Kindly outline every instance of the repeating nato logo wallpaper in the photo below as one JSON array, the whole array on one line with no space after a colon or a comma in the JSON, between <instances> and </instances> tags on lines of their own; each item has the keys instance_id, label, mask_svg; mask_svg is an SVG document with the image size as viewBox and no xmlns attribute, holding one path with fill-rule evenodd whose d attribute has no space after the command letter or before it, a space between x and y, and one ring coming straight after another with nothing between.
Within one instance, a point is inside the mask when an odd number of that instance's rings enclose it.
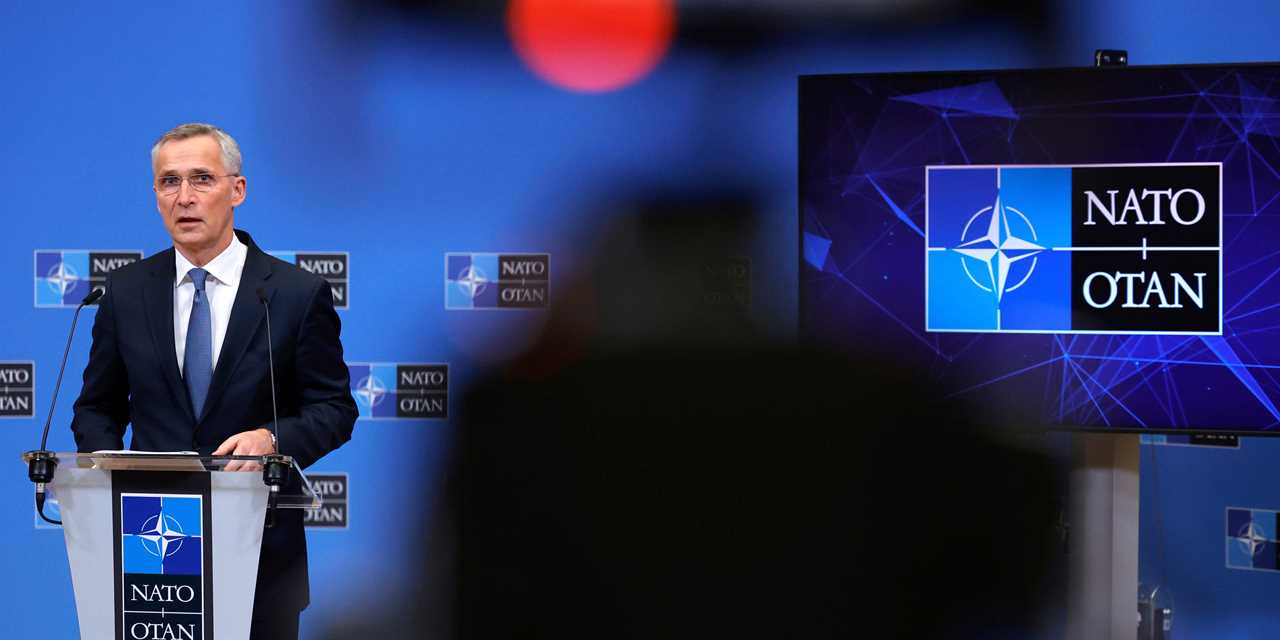
<instances>
[{"instance_id":1,"label":"repeating nato logo wallpaper","mask_svg":"<svg viewBox=\"0 0 1280 640\"><path fill-rule=\"evenodd\" d=\"M545 308L549 305L550 254L450 253L445 254L445 308L451 310L534 309Z\"/></svg>"},{"instance_id":2,"label":"repeating nato logo wallpaper","mask_svg":"<svg viewBox=\"0 0 1280 640\"><path fill-rule=\"evenodd\" d=\"M498 289L495 283L498 276L498 254L454 254L446 254L446 309L497 308Z\"/></svg>"},{"instance_id":3,"label":"repeating nato logo wallpaper","mask_svg":"<svg viewBox=\"0 0 1280 640\"><path fill-rule=\"evenodd\" d=\"M34 416L35 363L31 361L0 361L0 418L29 418Z\"/></svg>"},{"instance_id":4,"label":"repeating nato logo wallpaper","mask_svg":"<svg viewBox=\"0 0 1280 640\"><path fill-rule=\"evenodd\" d=\"M1268 510L1230 507L1227 510L1226 551L1226 567L1233 569L1280 571L1280 565L1277 561L1280 553L1280 545L1277 541L1277 512Z\"/></svg>"},{"instance_id":5,"label":"repeating nato logo wallpaper","mask_svg":"<svg viewBox=\"0 0 1280 640\"><path fill-rule=\"evenodd\" d=\"M116 268L142 259L142 251L92 250L35 250L34 255L34 302L36 307L75 307L91 290L104 284L108 273Z\"/></svg>"},{"instance_id":6,"label":"repeating nato logo wallpaper","mask_svg":"<svg viewBox=\"0 0 1280 640\"><path fill-rule=\"evenodd\" d=\"M330 530L339 529L347 529L349 520L349 474L345 472L331 472L329 473L309 473L308 478L312 487L322 499L322 505L319 509L304 511L304 527Z\"/></svg>"},{"instance_id":7,"label":"repeating nato logo wallpaper","mask_svg":"<svg viewBox=\"0 0 1280 640\"><path fill-rule=\"evenodd\" d=\"M1123 69L1112 74L1086 70L840 75L801 77L799 137L801 232L800 329L807 338L857 351L878 353L915 375L943 401L983 407L999 424L1177 431L1187 429L1248 432L1280 430L1280 339L1280 175L1280 96L1280 71L1270 66Z\"/></svg>"},{"instance_id":8,"label":"repeating nato logo wallpaper","mask_svg":"<svg viewBox=\"0 0 1280 640\"><path fill-rule=\"evenodd\" d=\"M448 417L448 363L364 363L348 362L352 394L356 401L360 417L364 419L443 419Z\"/></svg>"},{"instance_id":9,"label":"repeating nato logo wallpaper","mask_svg":"<svg viewBox=\"0 0 1280 640\"><path fill-rule=\"evenodd\" d=\"M269 254L311 273L323 277L330 286L335 308L341 310L350 308L350 257L348 252L272 250Z\"/></svg>"}]
</instances>

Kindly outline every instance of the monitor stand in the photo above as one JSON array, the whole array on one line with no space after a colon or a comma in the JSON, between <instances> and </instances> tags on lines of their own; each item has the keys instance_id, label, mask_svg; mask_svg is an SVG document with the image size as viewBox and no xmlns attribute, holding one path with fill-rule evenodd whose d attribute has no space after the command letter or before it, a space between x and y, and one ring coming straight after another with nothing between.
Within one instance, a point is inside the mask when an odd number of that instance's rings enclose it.
<instances>
[{"instance_id":1,"label":"monitor stand","mask_svg":"<svg viewBox=\"0 0 1280 640\"><path fill-rule=\"evenodd\" d=\"M1138 612L1139 469L1140 449L1138 434L1077 433L1073 437L1068 514L1071 527L1068 547L1067 640L1129 640L1136 637Z\"/></svg>"}]
</instances>

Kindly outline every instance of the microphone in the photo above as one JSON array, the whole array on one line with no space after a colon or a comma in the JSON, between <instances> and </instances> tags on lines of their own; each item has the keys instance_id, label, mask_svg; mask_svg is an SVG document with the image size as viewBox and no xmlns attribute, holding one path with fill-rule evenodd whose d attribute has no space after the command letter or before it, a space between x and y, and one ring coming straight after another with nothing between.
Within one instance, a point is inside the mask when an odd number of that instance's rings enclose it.
<instances>
[{"instance_id":1,"label":"microphone","mask_svg":"<svg viewBox=\"0 0 1280 640\"><path fill-rule=\"evenodd\" d=\"M95 302L104 295L106 289L94 289L81 300L74 313L50 405L43 431L39 449L25 453L29 463L28 476L35 485L35 500L37 513L44 521L61 526L61 521L52 520L43 514L43 507L46 500L46 485L52 481L56 470L57 460L46 447L52 418L79 316L84 307Z\"/></svg>"},{"instance_id":2,"label":"microphone","mask_svg":"<svg viewBox=\"0 0 1280 640\"><path fill-rule=\"evenodd\" d=\"M286 482L289 476L290 468L280 453L280 443L278 431L278 415L275 386L271 326L268 300L265 290L259 286L256 290L257 298L263 306L266 319L267 345L269 365L269 374L273 420L272 425L272 433L276 451L264 457L263 481L269 487L268 506L266 527L274 527L280 487Z\"/></svg>"},{"instance_id":3,"label":"microphone","mask_svg":"<svg viewBox=\"0 0 1280 640\"><path fill-rule=\"evenodd\" d=\"M275 442L276 453L280 452L280 447L278 429L278 419L276 395L274 377L274 368L270 317L268 299L265 290L260 287L256 289L256 294L259 301L264 307L268 345L269 377L271 389L272 410L273 414L272 431Z\"/></svg>"}]
</instances>

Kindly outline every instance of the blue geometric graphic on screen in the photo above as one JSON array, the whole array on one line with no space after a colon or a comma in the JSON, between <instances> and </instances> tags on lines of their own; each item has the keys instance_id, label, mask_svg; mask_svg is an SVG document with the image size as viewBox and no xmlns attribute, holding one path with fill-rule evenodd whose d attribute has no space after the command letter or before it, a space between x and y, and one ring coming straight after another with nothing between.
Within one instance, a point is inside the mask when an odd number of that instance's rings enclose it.
<instances>
[{"instance_id":1,"label":"blue geometric graphic on screen","mask_svg":"<svg viewBox=\"0 0 1280 640\"><path fill-rule=\"evenodd\" d=\"M85 251L36 251L35 296L36 304L40 306L49 306L76 305L89 291L89 253Z\"/></svg>"},{"instance_id":2,"label":"blue geometric graphic on screen","mask_svg":"<svg viewBox=\"0 0 1280 640\"><path fill-rule=\"evenodd\" d=\"M392 364L348 364L350 375L352 394L356 401L360 417L369 418L396 417L396 366Z\"/></svg>"},{"instance_id":3,"label":"blue geometric graphic on screen","mask_svg":"<svg viewBox=\"0 0 1280 640\"><path fill-rule=\"evenodd\" d=\"M1226 340L1219 336L1202 336L1203 341L1217 357L1237 378L1248 390L1272 415L1276 420L1280 421L1280 412L1274 403L1261 387L1257 379Z\"/></svg>"},{"instance_id":4,"label":"blue geometric graphic on screen","mask_svg":"<svg viewBox=\"0 0 1280 640\"><path fill-rule=\"evenodd\" d=\"M946 111L958 111L1016 120L1018 116L994 81L988 81L975 84L899 96L892 99L937 108Z\"/></svg>"},{"instance_id":5,"label":"blue geometric graphic on screen","mask_svg":"<svg viewBox=\"0 0 1280 640\"><path fill-rule=\"evenodd\" d=\"M1066 330L1071 329L1069 253L1054 251L1055 247L1070 247L1070 168L973 169L961 168L933 168L929 170L928 271L928 328L935 331Z\"/></svg>"},{"instance_id":6,"label":"blue geometric graphic on screen","mask_svg":"<svg viewBox=\"0 0 1280 640\"><path fill-rule=\"evenodd\" d=\"M918 234L923 236L924 234L905 211L890 197L878 183L873 176L867 174L866 179L878 193L897 218Z\"/></svg>"},{"instance_id":7,"label":"blue geometric graphic on screen","mask_svg":"<svg viewBox=\"0 0 1280 640\"><path fill-rule=\"evenodd\" d=\"M807 262L816 269L821 270L826 260L831 244L831 240L806 232L803 235L804 241L804 256Z\"/></svg>"},{"instance_id":8,"label":"blue geometric graphic on screen","mask_svg":"<svg viewBox=\"0 0 1280 640\"><path fill-rule=\"evenodd\" d=\"M1280 112L1280 102L1259 90L1243 76L1237 76L1236 80L1240 94L1240 113L1243 131L1250 134L1257 133L1272 136L1280 136L1280 119L1276 118L1276 114Z\"/></svg>"},{"instance_id":9,"label":"blue geometric graphic on screen","mask_svg":"<svg viewBox=\"0 0 1280 640\"><path fill-rule=\"evenodd\" d=\"M201 575L202 555L202 505L200 496L126 496L121 496L121 538L124 573L137 573L179 575Z\"/></svg>"}]
</instances>

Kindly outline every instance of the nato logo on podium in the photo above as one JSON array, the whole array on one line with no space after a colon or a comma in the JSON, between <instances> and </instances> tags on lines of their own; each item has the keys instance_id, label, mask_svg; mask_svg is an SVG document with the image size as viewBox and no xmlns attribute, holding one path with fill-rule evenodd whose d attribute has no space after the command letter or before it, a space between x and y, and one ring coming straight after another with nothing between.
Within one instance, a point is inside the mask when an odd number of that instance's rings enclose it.
<instances>
[{"instance_id":1,"label":"nato logo on podium","mask_svg":"<svg viewBox=\"0 0 1280 640\"><path fill-rule=\"evenodd\" d=\"M131 637L203 637L203 618L205 612L202 495L162 495L121 493L120 498L120 542L123 595L123 627Z\"/></svg>"}]
</instances>

